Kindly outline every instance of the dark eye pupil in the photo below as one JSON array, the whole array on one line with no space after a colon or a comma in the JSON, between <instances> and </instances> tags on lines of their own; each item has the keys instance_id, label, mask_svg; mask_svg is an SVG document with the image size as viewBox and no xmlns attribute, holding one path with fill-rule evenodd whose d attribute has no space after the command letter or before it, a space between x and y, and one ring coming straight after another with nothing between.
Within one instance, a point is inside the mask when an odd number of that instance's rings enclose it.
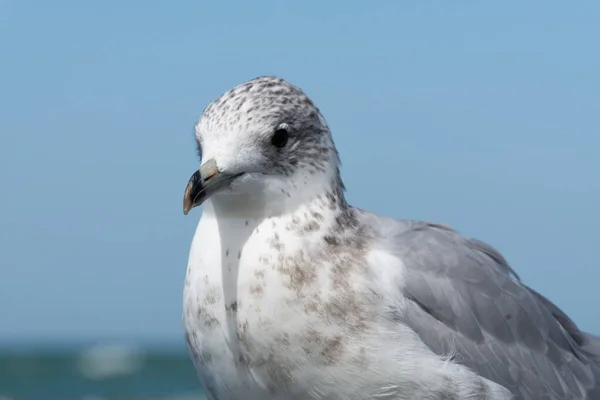
<instances>
[{"instance_id":1,"label":"dark eye pupil","mask_svg":"<svg viewBox=\"0 0 600 400\"><path fill-rule=\"evenodd\" d=\"M271 139L271 143L275 146L279 148L285 146L288 140L288 132L284 129L277 129L274 133Z\"/></svg>"}]
</instances>

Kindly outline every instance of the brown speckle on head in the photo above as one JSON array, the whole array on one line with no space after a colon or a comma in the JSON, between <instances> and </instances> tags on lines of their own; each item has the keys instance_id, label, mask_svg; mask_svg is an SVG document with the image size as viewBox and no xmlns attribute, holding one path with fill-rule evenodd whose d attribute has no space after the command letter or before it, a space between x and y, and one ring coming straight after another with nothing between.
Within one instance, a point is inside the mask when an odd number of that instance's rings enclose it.
<instances>
[{"instance_id":1,"label":"brown speckle on head","mask_svg":"<svg viewBox=\"0 0 600 400\"><path fill-rule=\"evenodd\" d=\"M196 128L197 141L202 141L206 135L220 135L233 132L243 132L245 136L239 139L248 142L247 151L252 150L263 157L265 172L289 175L299 168L315 171L325 171L333 156L338 163L328 126L316 106L301 89L280 78L266 76L256 78L235 87L225 93L206 107ZM289 136L288 144L284 147L277 147L270 145L270 135L284 124ZM292 197L289 192L282 190L283 196Z\"/></svg>"}]
</instances>

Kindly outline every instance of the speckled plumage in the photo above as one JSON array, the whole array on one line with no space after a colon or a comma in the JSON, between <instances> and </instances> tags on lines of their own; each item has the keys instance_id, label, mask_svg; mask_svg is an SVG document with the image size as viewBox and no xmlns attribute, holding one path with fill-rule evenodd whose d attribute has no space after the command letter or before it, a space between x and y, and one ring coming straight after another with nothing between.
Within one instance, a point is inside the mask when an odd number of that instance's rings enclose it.
<instances>
[{"instance_id":1,"label":"speckled plumage","mask_svg":"<svg viewBox=\"0 0 600 400\"><path fill-rule=\"evenodd\" d=\"M579 331L560 310L512 276L510 267L498 252L481 242L463 237L447 227L428 223L387 219L349 206L344 198L338 155L326 123L318 109L301 90L281 79L264 76L237 86L206 107L197 126L196 136L203 160L214 159L222 172L241 175L229 187L207 200L191 248L185 285L183 321L187 340L196 368L210 399L389 399L471 400L522 399L600 399L600 340ZM286 145L280 149L269 143L274 131L283 127L290 135Z\"/></svg>"}]
</instances>

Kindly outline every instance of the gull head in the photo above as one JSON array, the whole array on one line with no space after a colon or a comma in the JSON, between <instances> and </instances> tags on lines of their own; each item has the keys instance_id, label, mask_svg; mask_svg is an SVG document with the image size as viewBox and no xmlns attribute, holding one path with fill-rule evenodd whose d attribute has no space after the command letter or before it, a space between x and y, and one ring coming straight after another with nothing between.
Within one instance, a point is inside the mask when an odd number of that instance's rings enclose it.
<instances>
[{"instance_id":1,"label":"gull head","mask_svg":"<svg viewBox=\"0 0 600 400\"><path fill-rule=\"evenodd\" d=\"M244 209L269 210L271 214L294 208L309 198L324 194L341 193L342 185L339 176L339 159L326 122L318 109L303 91L282 79L274 77L259 77L234 87L207 106L195 128L195 136L201 160L200 167L190 178L185 191L183 204L185 213L209 200L215 204L230 204L239 211Z\"/></svg>"}]
</instances>

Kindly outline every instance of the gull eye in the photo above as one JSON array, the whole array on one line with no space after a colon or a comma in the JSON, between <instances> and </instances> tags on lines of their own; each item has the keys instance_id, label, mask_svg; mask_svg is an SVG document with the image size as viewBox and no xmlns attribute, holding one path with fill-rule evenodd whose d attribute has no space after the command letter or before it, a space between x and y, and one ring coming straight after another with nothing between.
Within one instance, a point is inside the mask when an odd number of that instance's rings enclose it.
<instances>
[{"instance_id":1,"label":"gull eye","mask_svg":"<svg viewBox=\"0 0 600 400\"><path fill-rule=\"evenodd\" d=\"M288 139L288 131L284 128L278 128L274 133L272 137L271 138L271 142L275 147L280 148L284 147L287 143Z\"/></svg>"}]
</instances>

